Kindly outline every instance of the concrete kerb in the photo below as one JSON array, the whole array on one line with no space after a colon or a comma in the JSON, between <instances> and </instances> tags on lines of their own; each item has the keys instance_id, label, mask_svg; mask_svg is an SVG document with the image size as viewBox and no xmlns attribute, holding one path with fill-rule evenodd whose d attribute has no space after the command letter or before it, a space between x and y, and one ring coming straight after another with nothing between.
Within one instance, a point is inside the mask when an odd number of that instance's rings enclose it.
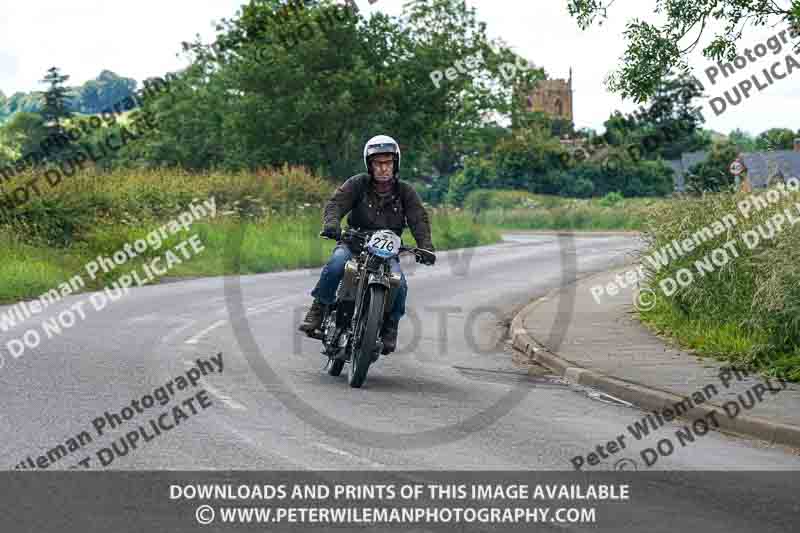
<instances>
[{"instance_id":1,"label":"concrete kerb","mask_svg":"<svg viewBox=\"0 0 800 533\"><path fill-rule=\"evenodd\" d=\"M549 350L534 338L523 326L523 319L532 309L561 292L565 288L559 288L532 302L520 310L512 320L510 330L513 346L526 354L529 359L545 366L571 383L595 388L647 410L660 410L671 407L687 398L639 383L625 380L604 374L581 366ZM742 436L752 437L775 444L800 447L800 427L773 422L762 418L741 415L734 418L723 416L717 417L721 432ZM713 412L721 413L725 410L712 402L696 406L687 412L683 419L695 419ZM576 283L608 273L604 272L575 281Z\"/></svg>"}]
</instances>

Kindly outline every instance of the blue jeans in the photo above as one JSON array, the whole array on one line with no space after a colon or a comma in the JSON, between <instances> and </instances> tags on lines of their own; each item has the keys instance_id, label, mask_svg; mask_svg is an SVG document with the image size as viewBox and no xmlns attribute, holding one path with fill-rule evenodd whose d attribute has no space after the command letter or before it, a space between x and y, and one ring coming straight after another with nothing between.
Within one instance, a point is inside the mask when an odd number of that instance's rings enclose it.
<instances>
[{"instance_id":1,"label":"blue jeans","mask_svg":"<svg viewBox=\"0 0 800 533\"><path fill-rule=\"evenodd\" d=\"M323 268L319 281L313 290L311 295L322 303L328 305L332 304L335 300L336 291L344 273L345 264L353 255L347 245L340 244L335 247L329 260ZM401 285L396 291L392 308L389 315L390 319L397 321L405 314L405 303L408 289L406 279L401 270L399 260L396 256L390 260L391 271L401 274Z\"/></svg>"}]
</instances>

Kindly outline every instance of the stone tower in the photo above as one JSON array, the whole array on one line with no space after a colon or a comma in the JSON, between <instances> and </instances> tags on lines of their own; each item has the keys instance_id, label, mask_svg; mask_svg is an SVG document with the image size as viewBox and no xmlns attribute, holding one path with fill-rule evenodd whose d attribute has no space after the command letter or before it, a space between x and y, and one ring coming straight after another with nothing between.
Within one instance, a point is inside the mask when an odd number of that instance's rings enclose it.
<instances>
[{"instance_id":1,"label":"stone tower","mask_svg":"<svg viewBox=\"0 0 800 533\"><path fill-rule=\"evenodd\" d=\"M570 67L568 80L558 79L539 81L532 93L527 96L526 101L526 106L528 111L538 111L543 112L553 117L574 121L573 107L572 70Z\"/></svg>"}]
</instances>

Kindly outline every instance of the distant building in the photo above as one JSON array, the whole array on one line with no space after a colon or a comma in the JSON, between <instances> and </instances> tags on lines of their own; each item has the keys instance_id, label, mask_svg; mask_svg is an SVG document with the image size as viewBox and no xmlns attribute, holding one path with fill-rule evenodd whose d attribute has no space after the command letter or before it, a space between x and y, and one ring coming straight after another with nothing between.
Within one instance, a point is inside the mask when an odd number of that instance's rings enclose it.
<instances>
[{"instance_id":1,"label":"distant building","mask_svg":"<svg viewBox=\"0 0 800 533\"><path fill-rule=\"evenodd\" d=\"M573 106L572 69L570 68L568 80L559 79L547 80L540 80L533 91L526 98L526 107L528 111L538 112L543 112L553 117L574 121Z\"/></svg>"},{"instance_id":2,"label":"distant building","mask_svg":"<svg viewBox=\"0 0 800 533\"><path fill-rule=\"evenodd\" d=\"M778 181L784 181L791 177L800 177L800 138L794 141L794 150L788 150L753 152L745 152L739 155L747 169L747 176L753 189L763 189ZM691 152L682 154L681 160L666 161L673 169L675 173L674 180L676 192L686 192L686 177L692 167L705 161L709 157L709 152Z\"/></svg>"}]
</instances>

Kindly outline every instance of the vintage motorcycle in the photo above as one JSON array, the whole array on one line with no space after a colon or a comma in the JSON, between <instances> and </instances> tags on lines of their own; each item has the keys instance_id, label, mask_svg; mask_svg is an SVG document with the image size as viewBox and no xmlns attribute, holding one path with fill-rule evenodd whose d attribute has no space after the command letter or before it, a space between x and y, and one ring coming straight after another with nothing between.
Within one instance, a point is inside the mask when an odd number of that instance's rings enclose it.
<instances>
[{"instance_id":1,"label":"vintage motorcycle","mask_svg":"<svg viewBox=\"0 0 800 533\"><path fill-rule=\"evenodd\" d=\"M429 265L435 261L435 255L428 250L402 246L400 237L389 229L366 231L350 228L342 233L341 241L350 247L353 257L346 263L343 276L337 289L335 302L329 306L324 306L321 333L311 336L323 341L322 354L328 357L328 373L333 376L340 376L345 364L349 361L348 381L351 387L358 388L364 383L370 365L377 360L383 348L380 332L392 306L395 294L401 283L401 274L391 272L390 260L404 253L414 253L417 262Z\"/></svg>"}]
</instances>

